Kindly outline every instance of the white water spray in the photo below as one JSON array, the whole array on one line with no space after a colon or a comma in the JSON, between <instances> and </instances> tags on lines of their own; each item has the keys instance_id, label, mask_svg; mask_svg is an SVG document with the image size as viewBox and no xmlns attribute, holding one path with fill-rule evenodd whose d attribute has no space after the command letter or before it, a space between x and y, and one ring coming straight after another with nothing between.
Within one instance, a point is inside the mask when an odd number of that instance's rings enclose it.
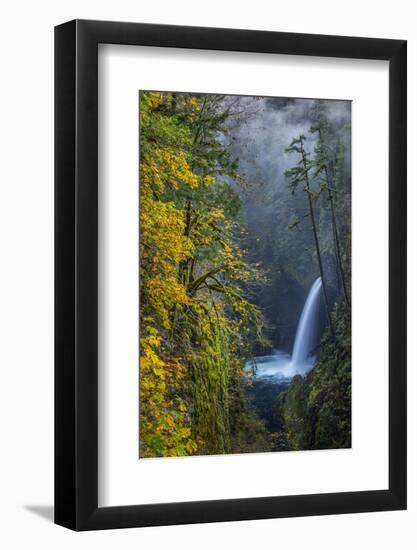
<instances>
[{"instance_id":1,"label":"white water spray","mask_svg":"<svg viewBox=\"0 0 417 550\"><path fill-rule=\"evenodd\" d=\"M320 296L322 285L320 276L314 282L311 287L300 318L298 325L292 353L291 363L296 371L301 373L305 373L313 366L315 351L317 345L318 333L318 327L320 303Z\"/></svg>"},{"instance_id":2,"label":"white water spray","mask_svg":"<svg viewBox=\"0 0 417 550\"><path fill-rule=\"evenodd\" d=\"M297 374L305 375L314 365L314 362L317 356L317 345L319 341L319 331L320 297L322 285L321 277L315 280L310 289L298 323L292 354L292 356L283 351L277 350L272 354L267 356L259 356L255 358L256 364L256 378L259 380L277 381L286 379L290 380ZM248 369L254 365L250 360L247 364Z\"/></svg>"}]
</instances>

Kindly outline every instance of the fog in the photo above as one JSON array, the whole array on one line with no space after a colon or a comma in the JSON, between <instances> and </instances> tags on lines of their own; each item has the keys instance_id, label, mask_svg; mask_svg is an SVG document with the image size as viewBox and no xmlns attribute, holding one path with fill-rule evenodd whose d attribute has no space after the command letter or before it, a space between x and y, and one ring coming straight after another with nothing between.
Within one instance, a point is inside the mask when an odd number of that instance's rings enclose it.
<instances>
[{"instance_id":1,"label":"fog","mask_svg":"<svg viewBox=\"0 0 417 550\"><path fill-rule=\"evenodd\" d=\"M270 286L251 298L261 306L271 324L273 339L287 350L291 349L298 320L310 286L319 275L306 194L301 184L292 194L285 172L300 163L300 154L286 151L293 140L305 135L304 147L311 159L318 144L318 133L311 133L314 117L314 110L318 105L327 122L329 135L328 146L332 151L332 157L337 157L337 148L343 143L347 193L339 194L339 211L344 209L346 214L339 218L350 222L350 204L342 204L342 197L350 197L350 138L351 102L345 101L278 98L228 97L224 100L230 105L229 132L222 137L227 143L232 157L238 160L238 171L244 181L238 186L230 182L239 192L242 198L242 219L247 233L245 245L250 260L261 264L268 274ZM325 193L315 200L318 230L326 277L335 294L337 285L332 232L326 195ZM311 174L310 186L313 191L319 190L320 181Z\"/></svg>"}]
</instances>

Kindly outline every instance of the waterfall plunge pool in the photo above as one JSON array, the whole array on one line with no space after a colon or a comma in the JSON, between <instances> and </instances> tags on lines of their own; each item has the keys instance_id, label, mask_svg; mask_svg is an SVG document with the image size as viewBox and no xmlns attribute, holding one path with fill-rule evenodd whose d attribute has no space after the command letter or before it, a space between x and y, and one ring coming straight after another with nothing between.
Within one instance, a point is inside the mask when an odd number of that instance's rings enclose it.
<instances>
[{"instance_id":1,"label":"waterfall plunge pool","mask_svg":"<svg viewBox=\"0 0 417 550\"><path fill-rule=\"evenodd\" d=\"M291 355L284 351L276 350L272 354L264 356L257 356L246 363L246 371L254 370L254 379L257 380L274 384L278 382L290 382L293 377L298 374L303 375L307 373L314 366L315 356L310 356L306 357L301 365L295 364Z\"/></svg>"},{"instance_id":2,"label":"waterfall plunge pool","mask_svg":"<svg viewBox=\"0 0 417 550\"><path fill-rule=\"evenodd\" d=\"M254 372L251 385L247 388L246 392L256 412L265 423L268 430L272 432L279 430L273 410L273 406L280 393L288 388L294 376L298 374L302 375L307 372L313 367L315 358L311 357L305 362L303 372L297 370L292 360L291 355L284 351L276 350L270 355L255 357L246 363L246 370Z\"/></svg>"}]
</instances>

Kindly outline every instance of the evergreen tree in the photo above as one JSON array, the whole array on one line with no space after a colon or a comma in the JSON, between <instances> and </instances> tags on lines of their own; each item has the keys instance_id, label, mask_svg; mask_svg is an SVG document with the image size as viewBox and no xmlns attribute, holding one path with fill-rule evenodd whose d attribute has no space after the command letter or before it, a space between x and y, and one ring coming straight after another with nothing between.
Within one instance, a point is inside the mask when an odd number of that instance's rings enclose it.
<instances>
[{"instance_id":1,"label":"evergreen tree","mask_svg":"<svg viewBox=\"0 0 417 550\"><path fill-rule=\"evenodd\" d=\"M289 185L293 194L300 184L304 184L303 190L305 191L309 208L309 215L314 239L317 258L322 283L322 287L328 323L331 333L334 333L331 314L329 298L325 279L316 223L313 204L313 200L316 200L321 191L315 194L310 185L310 172L315 164L309 159L309 155L304 146L306 139L305 135L301 135L297 138L293 139L290 145L286 150L288 152L300 154L300 160L295 167L285 172L286 177L289 178Z\"/></svg>"},{"instance_id":2,"label":"evergreen tree","mask_svg":"<svg viewBox=\"0 0 417 550\"><path fill-rule=\"evenodd\" d=\"M349 301L345 276L342 264L339 233L336 220L334 200L333 192L335 188L331 174L332 163L334 165L332 152L326 142L326 138L330 132L329 124L325 115L323 103L317 101L311 113L314 121L310 131L318 134L318 142L316 148L313 162L314 170L314 177L321 176L323 179L321 183L321 188L326 191L330 207L331 217L334 252L337 264L337 270L338 280L341 284L344 298L348 307Z\"/></svg>"}]
</instances>

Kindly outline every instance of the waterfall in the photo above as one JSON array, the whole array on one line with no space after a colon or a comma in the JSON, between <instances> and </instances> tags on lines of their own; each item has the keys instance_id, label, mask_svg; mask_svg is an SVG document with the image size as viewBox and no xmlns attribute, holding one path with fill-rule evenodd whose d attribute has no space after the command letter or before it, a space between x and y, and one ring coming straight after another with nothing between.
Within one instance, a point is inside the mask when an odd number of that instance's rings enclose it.
<instances>
[{"instance_id":1,"label":"waterfall","mask_svg":"<svg viewBox=\"0 0 417 550\"><path fill-rule=\"evenodd\" d=\"M313 366L314 358L313 354L318 342L318 328L320 304L320 296L322 284L320 276L314 282L311 287L302 312L298 325L292 353L292 364L294 369L300 373L305 373Z\"/></svg>"}]
</instances>

